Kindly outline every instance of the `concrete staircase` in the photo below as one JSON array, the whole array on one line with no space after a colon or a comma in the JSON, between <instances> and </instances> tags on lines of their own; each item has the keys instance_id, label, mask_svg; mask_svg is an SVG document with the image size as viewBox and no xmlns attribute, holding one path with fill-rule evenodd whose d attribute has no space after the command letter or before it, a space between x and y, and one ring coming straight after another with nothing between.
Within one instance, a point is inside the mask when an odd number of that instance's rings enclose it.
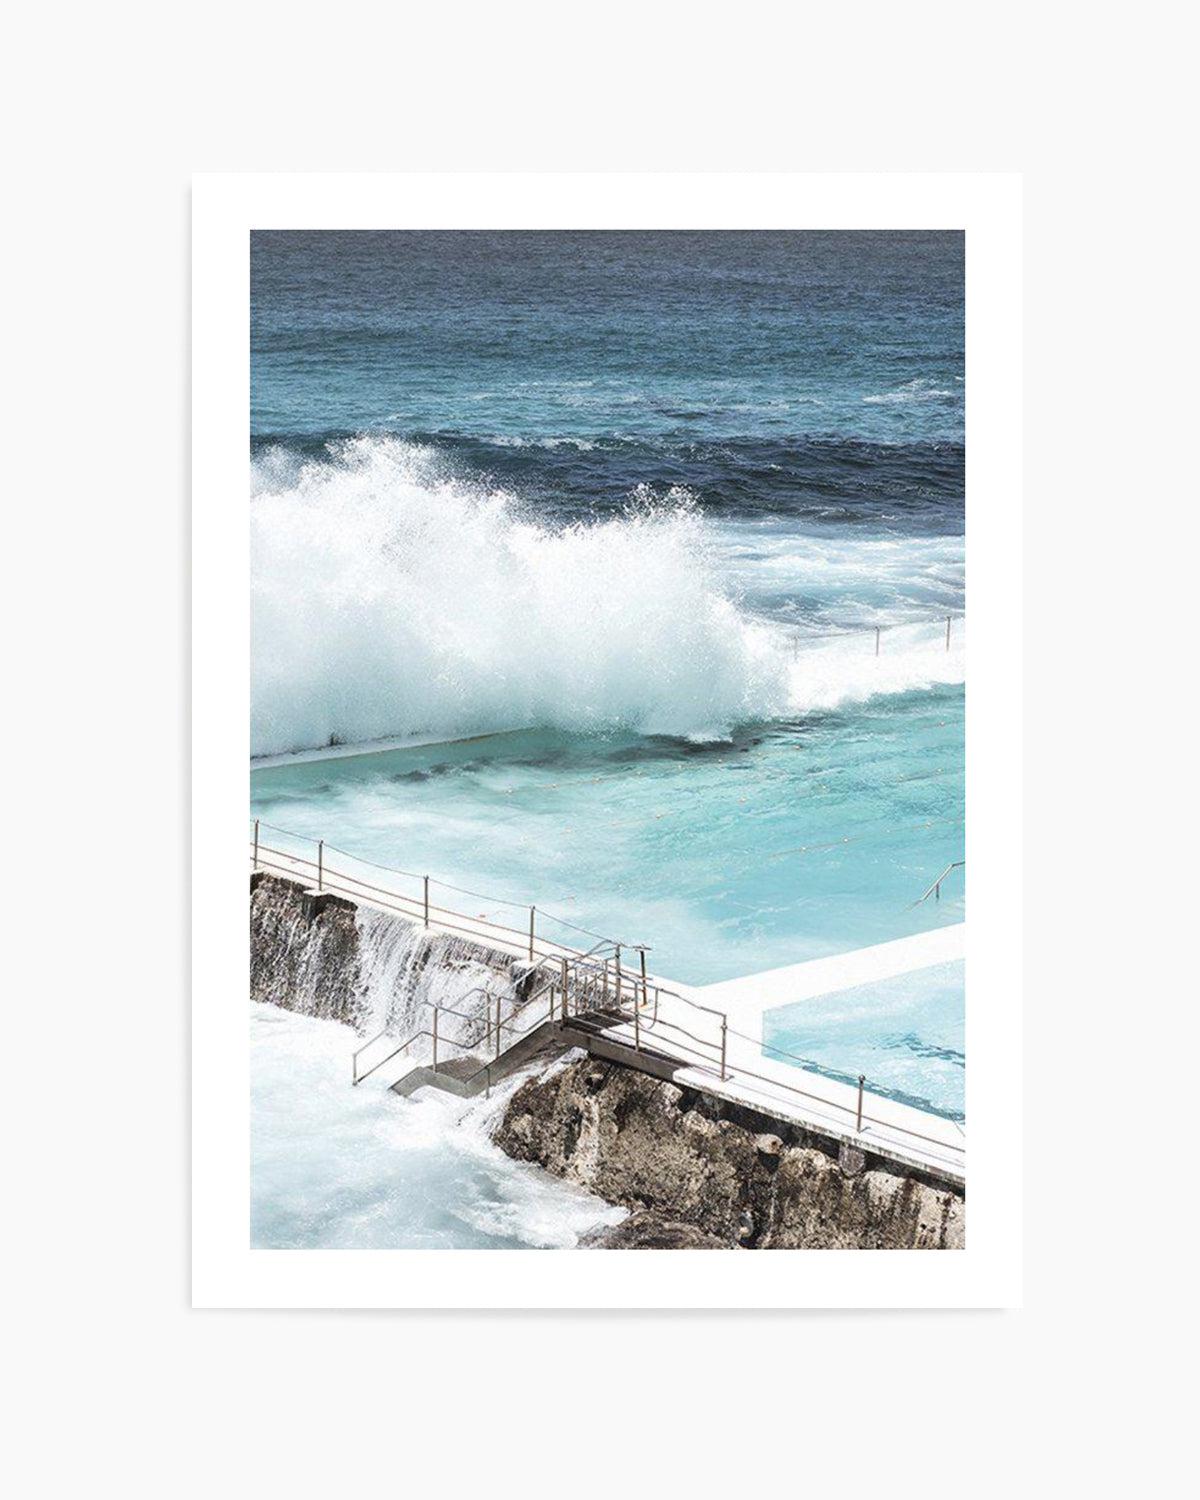
<instances>
[{"instance_id":1,"label":"concrete staircase","mask_svg":"<svg viewBox=\"0 0 1200 1500\"><path fill-rule=\"evenodd\" d=\"M426 1086L463 1098L470 1098L486 1092L494 1085L536 1058L560 1052L575 1044L566 1038L566 1029L557 1021L548 1019L492 1059L472 1054L441 1061L437 1064L414 1062L389 1086L391 1091L407 1098Z\"/></svg>"}]
</instances>

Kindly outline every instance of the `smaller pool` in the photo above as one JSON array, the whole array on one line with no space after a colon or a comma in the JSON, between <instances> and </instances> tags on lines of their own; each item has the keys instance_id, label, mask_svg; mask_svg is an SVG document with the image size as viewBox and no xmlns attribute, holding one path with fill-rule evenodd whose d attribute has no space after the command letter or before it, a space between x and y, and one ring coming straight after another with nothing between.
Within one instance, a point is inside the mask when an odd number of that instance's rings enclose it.
<instances>
[{"instance_id":1,"label":"smaller pool","mask_svg":"<svg viewBox=\"0 0 1200 1500\"><path fill-rule=\"evenodd\" d=\"M864 1073L870 1089L958 1121L965 1121L965 965L962 959L919 969L901 976L815 997L770 1011L764 1017L764 1043L804 1059L796 1066L851 1082Z\"/></svg>"}]
</instances>

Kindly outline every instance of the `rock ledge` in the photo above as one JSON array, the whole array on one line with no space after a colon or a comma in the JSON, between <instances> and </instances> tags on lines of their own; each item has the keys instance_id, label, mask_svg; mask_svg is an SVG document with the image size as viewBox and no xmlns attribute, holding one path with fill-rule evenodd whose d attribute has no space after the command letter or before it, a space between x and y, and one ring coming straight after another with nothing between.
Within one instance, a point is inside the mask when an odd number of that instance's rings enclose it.
<instances>
[{"instance_id":1,"label":"rock ledge","mask_svg":"<svg viewBox=\"0 0 1200 1500\"><path fill-rule=\"evenodd\" d=\"M836 1148L782 1124L722 1107L718 1101L616 1064L585 1058L524 1083L513 1096L494 1133L495 1142L513 1158L532 1162L634 1212L630 1219L589 1239L589 1245L611 1248L821 1248L952 1249L964 1246L964 1195L868 1156L850 1172L839 1162Z\"/></svg>"}]
</instances>

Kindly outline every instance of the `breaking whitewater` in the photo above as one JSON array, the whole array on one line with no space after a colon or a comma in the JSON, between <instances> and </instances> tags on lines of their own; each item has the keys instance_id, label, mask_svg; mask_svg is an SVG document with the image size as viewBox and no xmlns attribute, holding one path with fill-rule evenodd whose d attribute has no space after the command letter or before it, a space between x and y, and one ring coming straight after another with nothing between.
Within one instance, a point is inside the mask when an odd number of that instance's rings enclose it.
<instances>
[{"instance_id":1,"label":"breaking whitewater","mask_svg":"<svg viewBox=\"0 0 1200 1500\"><path fill-rule=\"evenodd\" d=\"M744 521L706 514L685 488L634 491L622 506L570 519L481 478L460 475L438 449L382 435L332 442L320 458L269 447L252 462L252 755L259 757L411 737L451 739L516 728L547 727L574 735L628 731L702 741L726 739L737 728L964 680L965 629L960 621L950 651L930 651L930 629L963 609L963 537L919 532L883 535L779 515ZM878 657L865 648L876 625L889 631L887 652Z\"/></svg>"}]
</instances>

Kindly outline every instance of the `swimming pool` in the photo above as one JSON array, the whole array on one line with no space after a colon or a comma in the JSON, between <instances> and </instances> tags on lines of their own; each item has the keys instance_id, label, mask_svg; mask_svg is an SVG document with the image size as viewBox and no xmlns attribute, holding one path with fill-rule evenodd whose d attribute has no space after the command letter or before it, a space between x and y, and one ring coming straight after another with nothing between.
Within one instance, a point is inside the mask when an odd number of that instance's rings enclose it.
<instances>
[{"instance_id":1,"label":"swimming pool","mask_svg":"<svg viewBox=\"0 0 1200 1500\"><path fill-rule=\"evenodd\" d=\"M648 944L655 973L697 986L899 937L963 918L963 884L957 871L938 900L915 904L935 876L963 853L963 688L949 686L747 730L730 741L700 743L639 735L575 736L544 729L344 758L264 767L252 773L252 813L266 823L396 869L431 875L488 899L462 895L446 902L469 914L522 927L530 904L538 906L546 935L576 947L590 944L551 917L626 944Z\"/></svg>"},{"instance_id":2,"label":"swimming pool","mask_svg":"<svg viewBox=\"0 0 1200 1500\"><path fill-rule=\"evenodd\" d=\"M959 1121L965 1121L965 963L961 959L816 997L766 1012L763 1039L776 1059L780 1051L796 1055L809 1070L851 1082L864 1073L872 1090Z\"/></svg>"}]
</instances>

